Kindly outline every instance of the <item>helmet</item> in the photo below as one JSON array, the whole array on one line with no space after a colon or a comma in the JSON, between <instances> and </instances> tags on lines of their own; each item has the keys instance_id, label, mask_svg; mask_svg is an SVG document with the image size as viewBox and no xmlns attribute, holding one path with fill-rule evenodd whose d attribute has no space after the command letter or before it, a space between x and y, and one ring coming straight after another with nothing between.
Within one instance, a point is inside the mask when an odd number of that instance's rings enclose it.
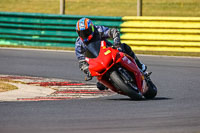
<instances>
[{"instance_id":1,"label":"helmet","mask_svg":"<svg viewBox=\"0 0 200 133\"><path fill-rule=\"evenodd\" d=\"M76 31L83 42L87 42L91 40L94 34L94 26L91 20L87 18L82 18L79 20L78 21L76 25Z\"/></svg>"}]
</instances>

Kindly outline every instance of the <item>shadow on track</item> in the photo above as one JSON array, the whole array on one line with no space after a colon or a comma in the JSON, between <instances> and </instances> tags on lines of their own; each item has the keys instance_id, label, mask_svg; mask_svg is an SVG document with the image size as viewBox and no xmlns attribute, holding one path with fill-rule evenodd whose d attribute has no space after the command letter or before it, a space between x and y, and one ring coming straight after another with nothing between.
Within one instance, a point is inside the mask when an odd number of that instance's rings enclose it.
<instances>
[{"instance_id":1,"label":"shadow on track","mask_svg":"<svg viewBox=\"0 0 200 133\"><path fill-rule=\"evenodd\" d=\"M127 97L128 98L115 98L109 99L107 100L121 101L151 101L164 100L172 100L172 98L162 97L156 97L153 99L147 99L137 100L133 100Z\"/></svg>"}]
</instances>

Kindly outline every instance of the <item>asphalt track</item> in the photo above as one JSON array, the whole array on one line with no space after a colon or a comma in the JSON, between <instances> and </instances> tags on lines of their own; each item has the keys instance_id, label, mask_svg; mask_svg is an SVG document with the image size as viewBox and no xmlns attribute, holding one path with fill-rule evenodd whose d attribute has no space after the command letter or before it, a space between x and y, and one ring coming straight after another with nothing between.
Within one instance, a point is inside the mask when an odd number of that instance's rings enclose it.
<instances>
[{"instance_id":1,"label":"asphalt track","mask_svg":"<svg viewBox=\"0 0 200 133\"><path fill-rule=\"evenodd\" d=\"M157 97L153 100L133 101L124 96L117 95L109 97L90 99L75 100L53 101L27 102L0 102L0 133L145 133L200 133L200 66L200 58L190 58L147 56L138 56L148 66L148 70L153 72L152 79L159 89ZM50 77L60 78L83 81L83 76L78 69L78 63L73 52L60 52L46 51L22 50L0 49L0 74L24 75L29 76Z\"/></svg>"}]
</instances>

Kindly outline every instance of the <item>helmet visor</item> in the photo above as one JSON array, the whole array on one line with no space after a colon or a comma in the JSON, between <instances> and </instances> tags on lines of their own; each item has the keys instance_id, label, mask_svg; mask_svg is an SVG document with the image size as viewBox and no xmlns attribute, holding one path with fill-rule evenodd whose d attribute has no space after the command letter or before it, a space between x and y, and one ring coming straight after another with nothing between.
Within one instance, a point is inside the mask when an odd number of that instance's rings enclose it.
<instances>
[{"instance_id":1,"label":"helmet visor","mask_svg":"<svg viewBox=\"0 0 200 133\"><path fill-rule=\"evenodd\" d=\"M84 39L88 39L88 38L93 32L93 27L91 26L87 29L78 31L78 35L84 40Z\"/></svg>"}]
</instances>

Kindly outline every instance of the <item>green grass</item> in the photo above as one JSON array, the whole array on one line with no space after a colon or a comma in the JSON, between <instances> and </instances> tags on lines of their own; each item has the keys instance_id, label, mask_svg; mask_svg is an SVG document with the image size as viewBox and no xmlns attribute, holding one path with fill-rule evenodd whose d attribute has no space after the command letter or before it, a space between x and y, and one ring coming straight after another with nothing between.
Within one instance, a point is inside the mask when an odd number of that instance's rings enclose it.
<instances>
[{"instance_id":1,"label":"green grass","mask_svg":"<svg viewBox=\"0 0 200 133\"><path fill-rule=\"evenodd\" d=\"M89 15L110 16L136 16L136 10L137 0L66 0L66 14L77 15ZM143 0L143 15L146 16L187 16L200 17L200 0ZM17 12L43 13L58 14L59 14L59 4L60 0L0 0L0 11Z\"/></svg>"},{"instance_id":2,"label":"green grass","mask_svg":"<svg viewBox=\"0 0 200 133\"><path fill-rule=\"evenodd\" d=\"M8 83L1 81L0 82L0 92L5 92L6 91L18 89L17 87Z\"/></svg>"}]
</instances>

